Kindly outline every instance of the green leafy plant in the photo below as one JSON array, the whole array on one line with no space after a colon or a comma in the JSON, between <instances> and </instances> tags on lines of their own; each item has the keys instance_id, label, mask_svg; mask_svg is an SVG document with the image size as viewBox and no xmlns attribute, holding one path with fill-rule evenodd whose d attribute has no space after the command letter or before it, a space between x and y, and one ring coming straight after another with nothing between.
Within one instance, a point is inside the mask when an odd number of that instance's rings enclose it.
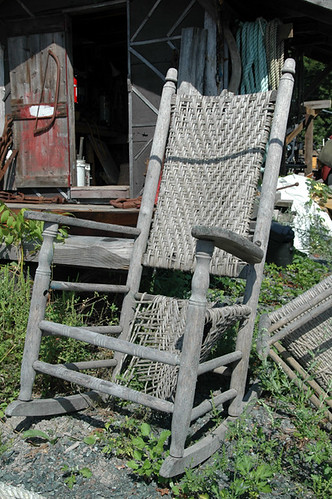
<instances>
[{"instance_id":1,"label":"green leafy plant","mask_svg":"<svg viewBox=\"0 0 332 499\"><path fill-rule=\"evenodd\" d=\"M33 242L37 245L40 245L42 241L42 237L43 223L35 220L28 220L24 218L25 209L20 210L17 214L12 211L4 204L0 202L0 241L4 243L8 246L13 246L17 248L17 256L21 272L23 269L23 246L24 242Z\"/></svg>"},{"instance_id":2,"label":"green leafy plant","mask_svg":"<svg viewBox=\"0 0 332 499\"><path fill-rule=\"evenodd\" d=\"M42 242L42 235L44 223L40 221L27 219L23 216L26 209L22 209L17 213L9 209L5 204L0 202L0 242L16 248L17 252L17 257L20 271L23 272L24 254L24 244L27 243L32 242L34 246L34 251L38 250ZM68 236L67 229L65 226L59 228L56 240L58 242L62 242Z\"/></svg>"},{"instance_id":3,"label":"green leafy plant","mask_svg":"<svg viewBox=\"0 0 332 499\"><path fill-rule=\"evenodd\" d=\"M74 468L67 466L69 465L64 465L62 468L64 481L68 488L72 489L76 483L78 478L76 477L81 476L87 479L92 477L92 471L87 467L80 468L78 467L74 467Z\"/></svg>"},{"instance_id":4,"label":"green leafy plant","mask_svg":"<svg viewBox=\"0 0 332 499\"><path fill-rule=\"evenodd\" d=\"M161 465L162 464L165 452L164 447L166 441L171 433L169 430L163 430L159 436L155 436L152 431L150 425L146 423L142 423L139 428L139 435L131 438L131 440L133 447L132 455L133 459L126 463L137 474L147 480L158 477Z\"/></svg>"},{"instance_id":5,"label":"green leafy plant","mask_svg":"<svg viewBox=\"0 0 332 499\"><path fill-rule=\"evenodd\" d=\"M57 442L58 438L57 436L53 436L49 433L36 429L26 430L22 435L23 440L27 440L34 445L38 445L40 440L49 442L52 446L53 445Z\"/></svg>"}]
</instances>

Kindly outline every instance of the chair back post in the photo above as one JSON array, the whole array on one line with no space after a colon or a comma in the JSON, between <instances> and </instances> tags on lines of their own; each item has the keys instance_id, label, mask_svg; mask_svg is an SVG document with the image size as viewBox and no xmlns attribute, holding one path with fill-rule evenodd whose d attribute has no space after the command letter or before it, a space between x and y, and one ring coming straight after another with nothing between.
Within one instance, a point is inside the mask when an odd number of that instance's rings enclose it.
<instances>
[{"instance_id":1,"label":"chair back post","mask_svg":"<svg viewBox=\"0 0 332 499\"><path fill-rule=\"evenodd\" d=\"M121 338L126 338L129 328L129 324L133 317L134 309L133 304L135 295L138 291L142 272L142 257L146 248L154 207L157 190L164 157L170 122L171 106L172 97L176 90L177 74L177 70L172 68L167 71L166 80L163 89L151 152L145 183L137 226L140 230L140 234L137 238L134 244L127 279L128 292L124 299L120 321L123 331Z\"/></svg>"},{"instance_id":2,"label":"chair back post","mask_svg":"<svg viewBox=\"0 0 332 499\"><path fill-rule=\"evenodd\" d=\"M257 220L253 242L264 250L263 260L258 264L249 266L244 302L254 311L257 309L258 301L263 274L266 254L275 199L275 195L282 157L289 111L294 83L295 63L294 59L287 59L283 68L277 95L266 160ZM236 349L242 351L243 355L242 360L234 367L232 378L231 387L238 391L238 395L230 405L229 412L230 416L238 416L242 411L242 401L244 394L249 361L249 357L256 314L252 313L247 322L238 334Z\"/></svg>"}]
</instances>

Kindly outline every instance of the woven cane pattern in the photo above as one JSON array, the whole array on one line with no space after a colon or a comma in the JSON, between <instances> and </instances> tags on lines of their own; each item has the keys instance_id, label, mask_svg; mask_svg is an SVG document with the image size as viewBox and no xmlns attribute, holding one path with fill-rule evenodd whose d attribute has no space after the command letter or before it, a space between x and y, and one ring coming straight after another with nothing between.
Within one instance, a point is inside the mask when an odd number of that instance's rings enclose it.
<instances>
[{"instance_id":1,"label":"woven cane pattern","mask_svg":"<svg viewBox=\"0 0 332 499\"><path fill-rule=\"evenodd\" d=\"M130 334L130 342L169 352L177 353L181 351L187 311L188 301L162 296L155 296L147 299L143 296L137 303L135 315ZM140 390L155 396L166 399L171 398L175 391L177 379L178 367L138 358L133 356L127 364L129 356L122 361L126 368L122 372L127 384L134 378L140 382ZM250 308L243 305L236 305L218 308L208 308L206 314L206 332L201 351L201 360L204 360L226 329L240 321L247 319L250 313Z\"/></svg>"},{"instance_id":2,"label":"woven cane pattern","mask_svg":"<svg viewBox=\"0 0 332 499\"><path fill-rule=\"evenodd\" d=\"M182 270L194 270L195 239L191 235L192 226L197 225L219 226L232 230L241 235L249 235L249 225L255 198L257 184L268 138L273 109L270 99L270 93L234 96L226 91L220 96L204 97L195 95L187 96L176 95L173 102L169 137L166 152L158 201L144 263L153 267L172 268ZM210 269L213 274L234 276L238 274L241 261L216 248Z\"/></svg>"},{"instance_id":3,"label":"woven cane pattern","mask_svg":"<svg viewBox=\"0 0 332 499\"><path fill-rule=\"evenodd\" d=\"M316 380L322 387L326 391L332 391L332 307L315 318L309 319L307 323L283 339L282 342L285 347L303 367L313 373ZM307 304L306 313L310 312L312 299L324 291L329 289L331 292L331 296L324 301L331 300L332 293L332 274L321 282L279 309L268 315L270 316L272 323L288 315L290 311L296 310L300 305ZM323 299L320 304L324 303ZM287 325L292 323L290 321Z\"/></svg>"}]
</instances>

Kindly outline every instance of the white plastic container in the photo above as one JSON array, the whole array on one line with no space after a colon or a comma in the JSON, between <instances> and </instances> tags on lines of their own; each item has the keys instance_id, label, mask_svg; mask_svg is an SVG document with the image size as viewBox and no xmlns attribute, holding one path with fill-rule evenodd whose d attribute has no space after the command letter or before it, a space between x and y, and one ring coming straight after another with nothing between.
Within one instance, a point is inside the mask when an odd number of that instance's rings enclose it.
<instances>
[{"instance_id":1,"label":"white plastic container","mask_svg":"<svg viewBox=\"0 0 332 499\"><path fill-rule=\"evenodd\" d=\"M77 181L76 183L78 187L85 186L85 166L86 164L84 159L77 159L76 162L76 171Z\"/></svg>"}]
</instances>

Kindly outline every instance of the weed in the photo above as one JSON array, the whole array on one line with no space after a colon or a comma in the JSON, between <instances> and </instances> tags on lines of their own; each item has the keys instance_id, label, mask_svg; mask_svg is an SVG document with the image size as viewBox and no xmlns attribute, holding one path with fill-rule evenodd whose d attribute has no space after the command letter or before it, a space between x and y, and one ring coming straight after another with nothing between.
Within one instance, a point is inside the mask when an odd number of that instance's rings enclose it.
<instances>
[{"instance_id":1,"label":"weed","mask_svg":"<svg viewBox=\"0 0 332 499\"><path fill-rule=\"evenodd\" d=\"M28 430L23 433L22 436L23 439L28 441L33 445L38 445L40 440L49 442L52 446L53 445L57 442L58 438L53 436L49 433L44 433L46 432L36 429L31 429L33 430Z\"/></svg>"},{"instance_id":2,"label":"weed","mask_svg":"<svg viewBox=\"0 0 332 499\"><path fill-rule=\"evenodd\" d=\"M92 476L92 471L87 467L80 468L78 467L70 468L67 464L62 467L64 481L68 488L72 489L75 484L76 484L78 475L88 479Z\"/></svg>"},{"instance_id":3,"label":"weed","mask_svg":"<svg viewBox=\"0 0 332 499\"><path fill-rule=\"evenodd\" d=\"M132 455L133 459L126 463L128 466L135 471L135 473L147 480L159 477L160 481L159 472L164 456L164 445L171 433L168 429L161 432L160 436L155 436L152 431L150 425L146 423L142 423L139 428L139 436L131 437L131 441L133 448Z\"/></svg>"},{"instance_id":4,"label":"weed","mask_svg":"<svg viewBox=\"0 0 332 499\"><path fill-rule=\"evenodd\" d=\"M16 248L19 267L21 273L23 273L24 242L33 242L36 251L39 248L42 242L43 222L35 220L24 219L24 215L25 209L21 209L17 214L10 210L4 203L0 202L0 242L4 243L8 246L12 246ZM63 241L68 235L65 227L61 227L58 232L57 239L58 242Z\"/></svg>"}]
</instances>

